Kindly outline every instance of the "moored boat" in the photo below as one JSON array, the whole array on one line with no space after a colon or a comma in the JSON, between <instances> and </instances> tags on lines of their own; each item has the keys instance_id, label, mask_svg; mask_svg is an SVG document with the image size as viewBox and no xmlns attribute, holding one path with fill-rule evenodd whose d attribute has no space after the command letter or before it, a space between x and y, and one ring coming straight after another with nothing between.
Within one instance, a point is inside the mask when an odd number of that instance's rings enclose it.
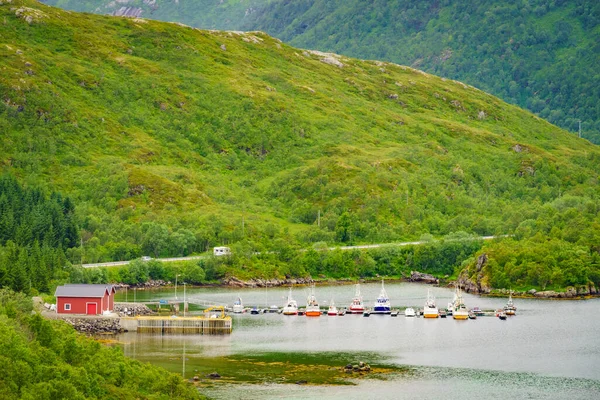
<instances>
[{"instance_id":1,"label":"moored boat","mask_svg":"<svg viewBox=\"0 0 600 400\"><path fill-rule=\"evenodd\" d=\"M453 318L459 320L464 320L468 319L468 310L465 304L464 303L462 296L462 291L461 293L460 287L457 287L456 292L456 298L453 311Z\"/></svg>"},{"instance_id":2,"label":"moored boat","mask_svg":"<svg viewBox=\"0 0 600 400\"><path fill-rule=\"evenodd\" d=\"M505 314L508 315L516 315L516 309L517 309L513 302L512 297L512 290L509 294L509 298L505 307L504 308Z\"/></svg>"},{"instance_id":3,"label":"moored boat","mask_svg":"<svg viewBox=\"0 0 600 400\"><path fill-rule=\"evenodd\" d=\"M480 307L476 306L474 307L473 307L471 311L477 316L481 316L485 315L484 311L481 310Z\"/></svg>"},{"instance_id":4,"label":"moored boat","mask_svg":"<svg viewBox=\"0 0 600 400\"><path fill-rule=\"evenodd\" d=\"M305 315L311 317L317 317L321 315L321 313L319 305L314 294L314 286L313 286L309 295L307 299L307 305L305 311Z\"/></svg>"},{"instance_id":5,"label":"moored boat","mask_svg":"<svg viewBox=\"0 0 600 400\"><path fill-rule=\"evenodd\" d=\"M333 299L332 299L329 306L327 313L328 316L336 316L338 315L338 311Z\"/></svg>"},{"instance_id":6,"label":"moored boat","mask_svg":"<svg viewBox=\"0 0 600 400\"><path fill-rule=\"evenodd\" d=\"M250 313L253 315L261 314L260 313L261 310L256 307L255 307L251 309Z\"/></svg>"},{"instance_id":7,"label":"moored boat","mask_svg":"<svg viewBox=\"0 0 600 400\"><path fill-rule=\"evenodd\" d=\"M238 296L238 297L233 304L233 313L242 313L244 312L244 308L241 297Z\"/></svg>"},{"instance_id":8,"label":"moored boat","mask_svg":"<svg viewBox=\"0 0 600 400\"><path fill-rule=\"evenodd\" d=\"M445 318L447 317L447 313L445 309L440 309L439 312L439 317L441 318Z\"/></svg>"},{"instance_id":9,"label":"moored boat","mask_svg":"<svg viewBox=\"0 0 600 400\"><path fill-rule=\"evenodd\" d=\"M377 314L391 314L391 307L388 295L384 287L384 282L382 278L382 285L380 293L374 304L372 313Z\"/></svg>"},{"instance_id":10,"label":"moored boat","mask_svg":"<svg viewBox=\"0 0 600 400\"><path fill-rule=\"evenodd\" d=\"M365 308L363 304L363 299L360 290L360 284L356 284L356 288L355 295L352 300L352 302L349 308L349 312L355 314L360 314L364 312Z\"/></svg>"},{"instance_id":11,"label":"moored boat","mask_svg":"<svg viewBox=\"0 0 600 400\"><path fill-rule=\"evenodd\" d=\"M471 309L468 313L468 318L471 319L476 319L477 317L477 316Z\"/></svg>"},{"instance_id":12,"label":"moored boat","mask_svg":"<svg viewBox=\"0 0 600 400\"><path fill-rule=\"evenodd\" d=\"M410 307L409 307L405 309L404 313L405 317L415 317L416 315L414 308Z\"/></svg>"},{"instance_id":13,"label":"moored boat","mask_svg":"<svg viewBox=\"0 0 600 400\"><path fill-rule=\"evenodd\" d=\"M496 316L501 320L506 320L507 316L504 310L503 309L499 309L498 311L497 309Z\"/></svg>"},{"instance_id":14,"label":"moored boat","mask_svg":"<svg viewBox=\"0 0 600 400\"><path fill-rule=\"evenodd\" d=\"M427 297L423 311L423 314L424 318L437 318L439 317L439 313L438 308L437 309L435 302L435 298L432 296L430 288L428 291Z\"/></svg>"},{"instance_id":15,"label":"moored boat","mask_svg":"<svg viewBox=\"0 0 600 400\"><path fill-rule=\"evenodd\" d=\"M283 312L281 312L285 315L297 315L298 313L298 308L297 303L292 297L292 289L290 286L290 289L286 303L286 304L283 308Z\"/></svg>"}]
</instances>

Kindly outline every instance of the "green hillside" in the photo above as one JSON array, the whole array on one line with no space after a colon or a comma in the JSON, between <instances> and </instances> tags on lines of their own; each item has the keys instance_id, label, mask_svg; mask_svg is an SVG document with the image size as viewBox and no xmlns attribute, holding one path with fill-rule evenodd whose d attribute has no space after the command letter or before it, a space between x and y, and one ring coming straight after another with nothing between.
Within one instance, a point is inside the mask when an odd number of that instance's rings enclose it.
<instances>
[{"instance_id":1,"label":"green hillside","mask_svg":"<svg viewBox=\"0 0 600 400\"><path fill-rule=\"evenodd\" d=\"M600 149L535 116L468 85L395 64L360 60L296 49L262 33L208 32L176 24L73 13L26 0L0 4L0 69L0 163L9 183L13 177L27 190L61 193L75 209L48 200L48 210L61 206L79 228L79 240L56 234L51 237L72 263L134 258L142 255L173 256L203 251L215 245L238 243L249 257L238 266L262 265L273 277L293 273L278 265L301 267L307 256L282 255L276 264L254 260L253 251L306 247L318 242L345 244L412 240L428 234L438 237L462 231L477 235L517 233L519 239L543 243L551 239L578 256L573 260L578 276L563 276L562 284L596 279L598 244L586 232L598 232L598 170ZM34 247L33 236L3 238L0 261L12 268L10 246ZM18 202L0 192L7 221L18 213ZM534 259L508 260L514 264L542 262L556 256L531 247ZM512 274L507 279L526 279Z\"/></svg>"},{"instance_id":2,"label":"green hillside","mask_svg":"<svg viewBox=\"0 0 600 400\"><path fill-rule=\"evenodd\" d=\"M477 1L459 2L446 0L433 2L395 1L270 0L186 1L175 2L159 0L149 5L141 0L115 3L104 0L47 0L48 3L71 9L109 13L125 6L143 9L143 17L182 22L196 27L218 29L259 30L264 31L294 46L333 52L364 59L386 60L414 67L438 75L466 82L529 110L559 126L577 133L581 119L583 137L600 144L600 78L593 70L600 60L600 2L587 0L567 1Z\"/></svg>"}]
</instances>

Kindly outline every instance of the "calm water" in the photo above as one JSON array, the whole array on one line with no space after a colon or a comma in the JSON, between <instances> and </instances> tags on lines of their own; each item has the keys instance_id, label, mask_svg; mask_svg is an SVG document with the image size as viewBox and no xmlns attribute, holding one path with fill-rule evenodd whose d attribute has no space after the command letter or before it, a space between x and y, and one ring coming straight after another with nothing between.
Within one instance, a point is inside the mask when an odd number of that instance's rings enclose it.
<instances>
[{"instance_id":1,"label":"calm water","mask_svg":"<svg viewBox=\"0 0 600 400\"><path fill-rule=\"evenodd\" d=\"M230 336L166 336L127 334L121 335L126 355L163 366L175 372L183 373L182 353L186 352L186 379L193 375L194 365L201 365L203 358L257 352L340 352L357 351L376 354L387 362L411 367L411 373L397 376L386 382L363 380L350 387L319 387L288 385L224 385L208 391L209 395L219 398L381 398L507 398L600 398L600 353L598 312L600 299L581 301L556 301L529 299L515 299L519 314L504 322L492 317L480 317L476 320L456 321L450 318L431 320L373 315L369 319L354 314L341 317L288 317L277 314L255 315L234 315L234 330ZM189 302L211 301L231 304L238 294L242 297L245 306L274 304L282 306L287 294L286 288L232 290L221 288L185 290ZM428 286L408 283L390 283L385 286L393 307L423 307ZM333 298L337 306L347 306L354 293L354 286L316 287L316 295L323 307ZM468 307L478 306L483 309L495 309L504 305L506 299L482 298L465 294L464 299ZM175 299L174 289L155 291L136 291L136 300ZM370 307L379 293L380 284L362 284L361 288L365 303ZM452 291L444 288L431 288L439 306L445 306L452 296ZM306 288L295 288L292 295L302 306L308 292ZM178 287L178 297L182 300L183 290ZM128 292L128 300L133 300L132 290ZM123 292L118 299L125 299Z\"/></svg>"}]
</instances>

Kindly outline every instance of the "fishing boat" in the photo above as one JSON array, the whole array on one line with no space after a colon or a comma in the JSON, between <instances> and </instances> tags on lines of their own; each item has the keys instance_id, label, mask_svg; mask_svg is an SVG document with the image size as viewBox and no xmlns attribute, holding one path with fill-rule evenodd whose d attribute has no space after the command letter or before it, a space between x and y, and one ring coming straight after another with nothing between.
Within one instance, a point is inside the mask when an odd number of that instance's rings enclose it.
<instances>
[{"instance_id":1,"label":"fishing boat","mask_svg":"<svg viewBox=\"0 0 600 400\"><path fill-rule=\"evenodd\" d=\"M363 304L363 299L360 290L360 284L356 284L356 290L355 295L352 300L352 303L349 308L349 312L355 314L360 314L364 312L365 308Z\"/></svg>"},{"instance_id":2,"label":"fishing boat","mask_svg":"<svg viewBox=\"0 0 600 400\"><path fill-rule=\"evenodd\" d=\"M338 311L333 299L332 299L329 306L327 313L328 316L336 316L338 315Z\"/></svg>"},{"instance_id":3,"label":"fishing boat","mask_svg":"<svg viewBox=\"0 0 600 400\"><path fill-rule=\"evenodd\" d=\"M391 314L391 307L389 299L384 287L384 282L382 278L382 287L379 295L374 304L372 313L377 314Z\"/></svg>"},{"instance_id":4,"label":"fishing boat","mask_svg":"<svg viewBox=\"0 0 600 400\"><path fill-rule=\"evenodd\" d=\"M462 296L462 291L461 293L460 287L457 287L456 292L456 298L453 311L453 318L459 320L464 320L468 319L468 310L464 303Z\"/></svg>"},{"instance_id":5,"label":"fishing boat","mask_svg":"<svg viewBox=\"0 0 600 400\"><path fill-rule=\"evenodd\" d=\"M314 294L314 286L313 286L307 299L307 307L306 305L305 315L311 317L317 317L321 315L321 313L319 305Z\"/></svg>"},{"instance_id":6,"label":"fishing boat","mask_svg":"<svg viewBox=\"0 0 600 400\"><path fill-rule=\"evenodd\" d=\"M416 315L414 308L410 307L409 307L404 310L405 317L415 317Z\"/></svg>"},{"instance_id":7,"label":"fishing boat","mask_svg":"<svg viewBox=\"0 0 600 400\"><path fill-rule=\"evenodd\" d=\"M506 315L515 315L516 313L516 309L517 309L513 302L512 297L512 292L509 293L509 298L507 302L507 304L504 308Z\"/></svg>"},{"instance_id":8,"label":"fishing boat","mask_svg":"<svg viewBox=\"0 0 600 400\"><path fill-rule=\"evenodd\" d=\"M424 318L438 318L439 314L438 309L435 303L435 299L432 295L430 289L428 289L427 299L426 300L424 308L423 313Z\"/></svg>"},{"instance_id":9,"label":"fishing boat","mask_svg":"<svg viewBox=\"0 0 600 400\"><path fill-rule=\"evenodd\" d=\"M298 308L297 303L292 297L292 289L290 286L290 289L287 300L282 313L285 315L298 315Z\"/></svg>"},{"instance_id":10,"label":"fishing boat","mask_svg":"<svg viewBox=\"0 0 600 400\"><path fill-rule=\"evenodd\" d=\"M238 297L233 304L233 313L242 313L244 312L244 308L241 297L238 296Z\"/></svg>"}]
</instances>

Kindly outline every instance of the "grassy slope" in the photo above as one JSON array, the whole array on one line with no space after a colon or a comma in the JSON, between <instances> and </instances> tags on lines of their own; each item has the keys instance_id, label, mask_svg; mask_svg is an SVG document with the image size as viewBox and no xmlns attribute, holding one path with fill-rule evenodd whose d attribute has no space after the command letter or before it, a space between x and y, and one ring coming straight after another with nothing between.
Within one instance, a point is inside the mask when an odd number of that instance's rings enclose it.
<instances>
[{"instance_id":1,"label":"grassy slope","mask_svg":"<svg viewBox=\"0 0 600 400\"><path fill-rule=\"evenodd\" d=\"M350 1L306 0L292 2L280 0L181 1L177 3L159 0L151 7L138 0L130 0L126 5L143 8L145 17L168 21L179 21L196 27L218 29L262 30L295 46L330 51L356 57L391 61L415 67L435 74L467 82L496 95L507 101L528 109L553 123L576 132L578 128L578 119L582 121L583 136L595 143L600 143L600 119L595 100L600 96L597 76L589 73L589 66L598 63L598 45L600 34L600 8L593 2L584 0L547 2L542 0L524 2L476 1L462 3L452 2ZM51 4L70 9L107 13L122 8L123 4L101 0L47 0Z\"/></svg>"},{"instance_id":2,"label":"grassy slope","mask_svg":"<svg viewBox=\"0 0 600 400\"><path fill-rule=\"evenodd\" d=\"M242 214L245 220L244 235L259 240L275 235L315 231L314 222L321 209L323 237L331 239L340 215L347 211L354 219L353 242L385 241L415 238L426 232L438 235L460 230L483 234L510 232L543 205L565 194L597 198L599 149L538 118L470 86L392 64L341 58L342 68L321 61L325 56L303 52L260 33L207 32L173 24L71 13L24 0L28 8L17 18L14 5L1 5L0 52L3 61L0 79L1 164L25 182L59 190L74 197L82 226L89 234L85 241L105 244L114 241L139 242L138 222L159 221L174 230L183 226L199 235L211 228L219 241L240 239ZM264 234L275 225L275 233ZM518 143L524 151L513 150Z\"/></svg>"}]
</instances>

